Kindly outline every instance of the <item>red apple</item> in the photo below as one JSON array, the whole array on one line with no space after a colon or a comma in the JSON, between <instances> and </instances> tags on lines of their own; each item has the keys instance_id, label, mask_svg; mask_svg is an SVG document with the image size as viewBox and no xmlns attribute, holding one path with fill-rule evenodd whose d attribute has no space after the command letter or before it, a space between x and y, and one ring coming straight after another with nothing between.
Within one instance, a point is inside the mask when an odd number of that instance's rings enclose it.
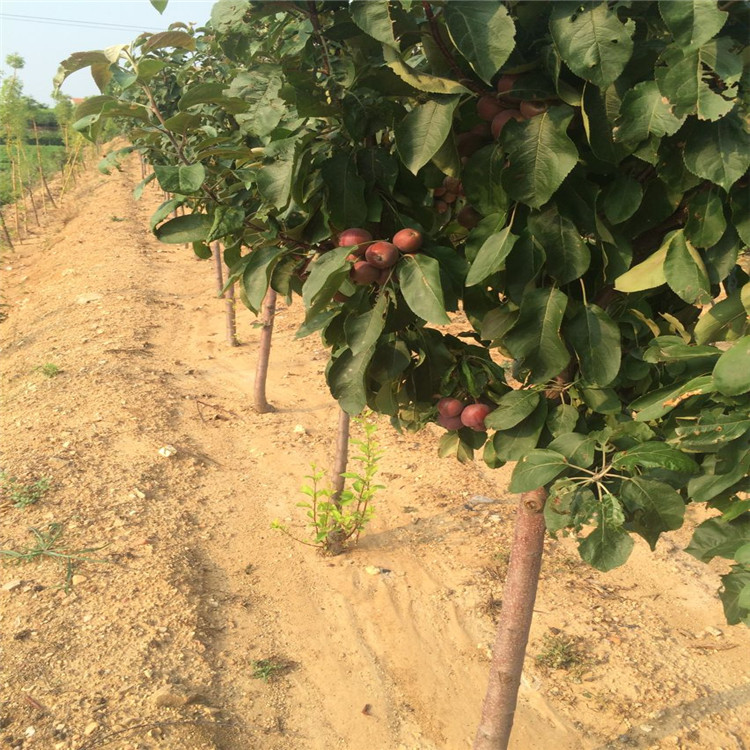
<instances>
[{"instance_id":1,"label":"red apple","mask_svg":"<svg viewBox=\"0 0 750 750\"><path fill-rule=\"evenodd\" d=\"M441 200L434 201L434 207L436 211L440 214L446 213L449 209L448 205L445 201Z\"/></svg>"},{"instance_id":2,"label":"red apple","mask_svg":"<svg viewBox=\"0 0 750 750\"><path fill-rule=\"evenodd\" d=\"M487 139L484 137L474 133L466 132L467 133L462 133L456 137L456 143L459 156L470 156L487 143Z\"/></svg>"},{"instance_id":3,"label":"red apple","mask_svg":"<svg viewBox=\"0 0 750 750\"><path fill-rule=\"evenodd\" d=\"M545 112L547 109L547 104L543 102L524 101L520 103L519 108L520 112L526 119L530 119Z\"/></svg>"},{"instance_id":4,"label":"red apple","mask_svg":"<svg viewBox=\"0 0 750 750\"><path fill-rule=\"evenodd\" d=\"M380 286L384 286L390 279L393 273L393 267L381 269L376 283Z\"/></svg>"},{"instance_id":5,"label":"red apple","mask_svg":"<svg viewBox=\"0 0 750 750\"><path fill-rule=\"evenodd\" d=\"M440 415L451 418L460 416L461 413L465 407L464 403L458 399L451 397L443 397L437 403L437 409Z\"/></svg>"},{"instance_id":6,"label":"red apple","mask_svg":"<svg viewBox=\"0 0 750 750\"><path fill-rule=\"evenodd\" d=\"M481 97L477 102L476 109L478 116L483 120L490 122L502 109L502 105L498 102L497 97L489 94Z\"/></svg>"},{"instance_id":7,"label":"red apple","mask_svg":"<svg viewBox=\"0 0 750 750\"><path fill-rule=\"evenodd\" d=\"M503 110L493 119L491 127L493 138L498 139L505 125L512 119L519 121L523 121L525 119L519 110Z\"/></svg>"},{"instance_id":8,"label":"red apple","mask_svg":"<svg viewBox=\"0 0 750 750\"><path fill-rule=\"evenodd\" d=\"M484 421L487 415L492 411L491 407L485 404L478 403L466 406L461 413L461 420L463 425L477 431L481 431L485 430Z\"/></svg>"},{"instance_id":9,"label":"red apple","mask_svg":"<svg viewBox=\"0 0 750 750\"><path fill-rule=\"evenodd\" d=\"M458 212L456 218L459 224L468 229L472 229L478 224L482 217L473 207L466 205Z\"/></svg>"},{"instance_id":10,"label":"red apple","mask_svg":"<svg viewBox=\"0 0 750 750\"><path fill-rule=\"evenodd\" d=\"M366 261L358 261L354 263L350 272L350 278L355 284L362 285L368 285L377 281L380 275L380 270Z\"/></svg>"},{"instance_id":11,"label":"red apple","mask_svg":"<svg viewBox=\"0 0 750 750\"><path fill-rule=\"evenodd\" d=\"M498 93L503 94L507 93L512 90L512 89L515 84L517 77L516 75L504 75L499 78L497 82L496 87Z\"/></svg>"},{"instance_id":12,"label":"red apple","mask_svg":"<svg viewBox=\"0 0 750 750\"><path fill-rule=\"evenodd\" d=\"M401 252L410 254L418 252L423 243L423 235L418 231L411 228L405 228L396 233L393 238L393 243Z\"/></svg>"},{"instance_id":13,"label":"red apple","mask_svg":"<svg viewBox=\"0 0 750 750\"><path fill-rule=\"evenodd\" d=\"M439 414L437 420L438 424L447 430L455 430L460 429L463 425L460 417L449 417Z\"/></svg>"},{"instance_id":14,"label":"red apple","mask_svg":"<svg viewBox=\"0 0 750 750\"><path fill-rule=\"evenodd\" d=\"M345 230L339 235L338 242L338 247L348 247L358 245L369 242L373 239L370 232L361 228L350 228Z\"/></svg>"},{"instance_id":15,"label":"red apple","mask_svg":"<svg viewBox=\"0 0 750 750\"><path fill-rule=\"evenodd\" d=\"M369 246L366 251L365 256L366 260L373 266L379 269L389 268L397 263L399 256L399 251L397 246L389 242L383 241L379 241Z\"/></svg>"},{"instance_id":16,"label":"red apple","mask_svg":"<svg viewBox=\"0 0 750 750\"><path fill-rule=\"evenodd\" d=\"M336 292L334 296L333 295L333 300L337 302L345 302L350 299L349 298L346 294L345 296L342 292Z\"/></svg>"}]
</instances>

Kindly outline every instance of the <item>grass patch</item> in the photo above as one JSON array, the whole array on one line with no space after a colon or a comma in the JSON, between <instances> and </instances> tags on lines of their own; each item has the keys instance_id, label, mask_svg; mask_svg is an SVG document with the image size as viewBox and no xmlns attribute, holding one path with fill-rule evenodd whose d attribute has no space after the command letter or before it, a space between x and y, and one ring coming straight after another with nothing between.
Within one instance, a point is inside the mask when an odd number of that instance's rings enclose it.
<instances>
[{"instance_id":1,"label":"grass patch","mask_svg":"<svg viewBox=\"0 0 750 750\"><path fill-rule=\"evenodd\" d=\"M580 639L560 633L544 634L542 648L535 658L536 663L545 671L562 670L569 672L573 677L579 677L589 665L590 660L583 651Z\"/></svg>"},{"instance_id":2,"label":"grass patch","mask_svg":"<svg viewBox=\"0 0 750 750\"><path fill-rule=\"evenodd\" d=\"M287 662L273 658L254 660L252 663L253 671L252 675L253 679L260 679L267 683L280 676L286 673L291 669L291 665Z\"/></svg>"},{"instance_id":3,"label":"grass patch","mask_svg":"<svg viewBox=\"0 0 750 750\"><path fill-rule=\"evenodd\" d=\"M24 508L39 502L50 489L52 485L51 480L45 477L32 481L24 482L0 470L0 490L15 508Z\"/></svg>"},{"instance_id":4,"label":"grass patch","mask_svg":"<svg viewBox=\"0 0 750 750\"><path fill-rule=\"evenodd\" d=\"M46 377L51 378L56 376L62 372L62 369L57 365L53 363L46 363L38 367L37 370L42 373Z\"/></svg>"}]
</instances>

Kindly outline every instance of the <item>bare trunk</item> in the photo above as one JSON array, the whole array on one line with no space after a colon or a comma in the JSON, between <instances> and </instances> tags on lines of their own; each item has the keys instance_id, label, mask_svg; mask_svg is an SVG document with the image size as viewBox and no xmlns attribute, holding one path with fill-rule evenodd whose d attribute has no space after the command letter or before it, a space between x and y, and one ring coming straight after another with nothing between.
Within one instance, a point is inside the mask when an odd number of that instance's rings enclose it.
<instances>
[{"instance_id":1,"label":"bare trunk","mask_svg":"<svg viewBox=\"0 0 750 750\"><path fill-rule=\"evenodd\" d=\"M37 156L40 178L47 196L54 207L56 207L56 204L51 192L44 172L39 141L37 125L34 121L34 129L36 145ZM46 210L46 204L45 206L45 212Z\"/></svg>"},{"instance_id":2,"label":"bare trunk","mask_svg":"<svg viewBox=\"0 0 750 750\"><path fill-rule=\"evenodd\" d=\"M340 499L345 486L345 479L342 475L347 470L350 426L350 415L340 407L339 411L337 431L336 448L332 470L331 479L332 492L331 501L340 511L341 507ZM334 556L344 551L345 538L343 530L339 529L330 530L327 538L328 546L328 552Z\"/></svg>"},{"instance_id":3,"label":"bare trunk","mask_svg":"<svg viewBox=\"0 0 750 750\"><path fill-rule=\"evenodd\" d=\"M267 413L275 410L266 400L266 384L269 362L277 292L269 287L263 302L262 311L262 330L260 340L254 392L255 408L259 413Z\"/></svg>"},{"instance_id":4,"label":"bare trunk","mask_svg":"<svg viewBox=\"0 0 750 750\"><path fill-rule=\"evenodd\" d=\"M26 187L31 203L34 214L35 219L37 226L41 226L36 204L33 193L31 188L28 184Z\"/></svg>"},{"instance_id":5,"label":"bare trunk","mask_svg":"<svg viewBox=\"0 0 750 750\"><path fill-rule=\"evenodd\" d=\"M220 243L217 241L212 243L211 247L214 260L218 295L224 297L226 306L225 310L226 330L227 342L231 346L239 346L236 334L236 309L235 302L234 285L230 286L225 293L222 293L224 287L223 270L223 263Z\"/></svg>"},{"instance_id":6,"label":"bare trunk","mask_svg":"<svg viewBox=\"0 0 750 750\"><path fill-rule=\"evenodd\" d=\"M15 249L3 214L0 209L0 224L2 224L2 228L7 242L10 248L11 249Z\"/></svg>"},{"instance_id":7,"label":"bare trunk","mask_svg":"<svg viewBox=\"0 0 750 750\"><path fill-rule=\"evenodd\" d=\"M473 746L474 750L506 750L510 739L525 654L532 617L542 560L545 525L543 511L547 492L540 488L523 494L518 507L509 566L503 593L501 616L493 649L488 686L483 706L482 715Z\"/></svg>"},{"instance_id":8,"label":"bare trunk","mask_svg":"<svg viewBox=\"0 0 750 750\"><path fill-rule=\"evenodd\" d=\"M145 179L146 175L146 171L144 159L142 154L139 154L140 165L141 171L141 180Z\"/></svg>"}]
</instances>

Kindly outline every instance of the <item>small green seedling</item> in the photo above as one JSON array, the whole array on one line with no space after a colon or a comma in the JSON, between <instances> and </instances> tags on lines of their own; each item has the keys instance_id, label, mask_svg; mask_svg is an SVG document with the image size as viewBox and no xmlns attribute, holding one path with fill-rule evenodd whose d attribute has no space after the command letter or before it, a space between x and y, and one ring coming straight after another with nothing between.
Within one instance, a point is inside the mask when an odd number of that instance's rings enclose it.
<instances>
[{"instance_id":1,"label":"small green seedling","mask_svg":"<svg viewBox=\"0 0 750 750\"><path fill-rule=\"evenodd\" d=\"M8 498L11 504L17 508L23 508L36 503L41 500L51 487L51 480L45 477L29 482L24 482L15 477L9 475L0 470L0 493Z\"/></svg>"},{"instance_id":2,"label":"small green seedling","mask_svg":"<svg viewBox=\"0 0 750 750\"><path fill-rule=\"evenodd\" d=\"M288 663L271 658L256 660L252 661L253 670L252 679L260 679L267 683L288 671L290 667Z\"/></svg>"},{"instance_id":3,"label":"small green seedling","mask_svg":"<svg viewBox=\"0 0 750 750\"><path fill-rule=\"evenodd\" d=\"M51 378L57 376L62 371L60 367L53 363L46 363L37 368L45 377Z\"/></svg>"}]
</instances>

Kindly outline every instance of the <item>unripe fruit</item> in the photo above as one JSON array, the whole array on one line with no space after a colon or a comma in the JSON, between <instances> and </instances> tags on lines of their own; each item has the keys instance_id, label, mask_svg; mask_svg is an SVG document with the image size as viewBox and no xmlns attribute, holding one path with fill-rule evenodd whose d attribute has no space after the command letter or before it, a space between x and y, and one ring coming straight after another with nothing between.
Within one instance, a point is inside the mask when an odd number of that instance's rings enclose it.
<instances>
[{"instance_id":1,"label":"unripe fruit","mask_svg":"<svg viewBox=\"0 0 750 750\"><path fill-rule=\"evenodd\" d=\"M542 102L522 101L519 107L520 112L526 119L530 119L545 112L547 109L546 103Z\"/></svg>"},{"instance_id":2,"label":"unripe fruit","mask_svg":"<svg viewBox=\"0 0 750 750\"><path fill-rule=\"evenodd\" d=\"M440 200L434 201L435 210L440 214L446 213L449 208L447 202Z\"/></svg>"},{"instance_id":3,"label":"unripe fruit","mask_svg":"<svg viewBox=\"0 0 750 750\"><path fill-rule=\"evenodd\" d=\"M499 78L496 85L496 88L499 94L503 94L507 93L512 90L513 87L517 78L517 75L504 75Z\"/></svg>"},{"instance_id":4,"label":"unripe fruit","mask_svg":"<svg viewBox=\"0 0 750 750\"><path fill-rule=\"evenodd\" d=\"M447 430L455 430L460 429L463 425L460 416L454 417L447 417L443 415L439 415L437 420L438 424Z\"/></svg>"},{"instance_id":5,"label":"unripe fruit","mask_svg":"<svg viewBox=\"0 0 750 750\"><path fill-rule=\"evenodd\" d=\"M372 240L372 236L370 232L361 228L352 228L344 230L338 237L339 247L348 247L368 242Z\"/></svg>"},{"instance_id":6,"label":"unripe fruit","mask_svg":"<svg viewBox=\"0 0 750 750\"><path fill-rule=\"evenodd\" d=\"M490 122L503 108L494 95L484 95L478 100L476 108L477 114L481 119Z\"/></svg>"},{"instance_id":7,"label":"unripe fruit","mask_svg":"<svg viewBox=\"0 0 750 750\"><path fill-rule=\"evenodd\" d=\"M357 261L353 266L350 272L350 277L353 282L358 285L368 285L377 281L380 275L380 270L366 261Z\"/></svg>"},{"instance_id":8,"label":"unripe fruit","mask_svg":"<svg viewBox=\"0 0 750 750\"><path fill-rule=\"evenodd\" d=\"M493 119L491 127L493 138L498 139L507 122L513 119L523 122L524 118L518 110L505 110L501 112Z\"/></svg>"},{"instance_id":9,"label":"unripe fruit","mask_svg":"<svg viewBox=\"0 0 750 750\"><path fill-rule=\"evenodd\" d=\"M420 232L411 228L405 228L396 233L393 238L393 244L403 253L417 253L422 246L423 242L423 237Z\"/></svg>"},{"instance_id":10,"label":"unripe fruit","mask_svg":"<svg viewBox=\"0 0 750 750\"><path fill-rule=\"evenodd\" d=\"M443 196L442 200L446 203L448 204L453 203L457 200L457 194L452 192L446 192Z\"/></svg>"},{"instance_id":11,"label":"unripe fruit","mask_svg":"<svg viewBox=\"0 0 750 750\"><path fill-rule=\"evenodd\" d=\"M440 197L444 195L447 191L447 190L444 186L440 186L440 187L434 189L433 192L434 197Z\"/></svg>"},{"instance_id":12,"label":"unripe fruit","mask_svg":"<svg viewBox=\"0 0 750 750\"><path fill-rule=\"evenodd\" d=\"M443 181L443 183L449 193L450 192L457 193L461 186L461 182L459 178L448 176L446 176Z\"/></svg>"},{"instance_id":13,"label":"unripe fruit","mask_svg":"<svg viewBox=\"0 0 750 750\"><path fill-rule=\"evenodd\" d=\"M477 431L483 431L485 428L484 421L486 417L492 410L489 405L478 403L480 404L471 404L465 407L461 413L461 420L463 425Z\"/></svg>"},{"instance_id":14,"label":"unripe fruit","mask_svg":"<svg viewBox=\"0 0 750 750\"><path fill-rule=\"evenodd\" d=\"M369 246L365 253L366 260L373 266L379 269L389 268L394 265L398 261L399 255L398 248L394 244L383 241L379 241Z\"/></svg>"},{"instance_id":15,"label":"unripe fruit","mask_svg":"<svg viewBox=\"0 0 750 750\"><path fill-rule=\"evenodd\" d=\"M466 205L458 212L456 218L459 224L468 229L472 229L478 224L482 217L473 207Z\"/></svg>"},{"instance_id":16,"label":"unripe fruit","mask_svg":"<svg viewBox=\"0 0 750 750\"><path fill-rule=\"evenodd\" d=\"M487 142L485 138L474 133L468 132L457 136L456 141L457 149L459 156L470 156L478 150Z\"/></svg>"},{"instance_id":17,"label":"unripe fruit","mask_svg":"<svg viewBox=\"0 0 750 750\"><path fill-rule=\"evenodd\" d=\"M393 273L393 267L389 268L381 269L379 276L377 280L378 285L381 286L385 285L390 279Z\"/></svg>"},{"instance_id":18,"label":"unripe fruit","mask_svg":"<svg viewBox=\"0 0 750 750\"><path fill-rule=\"evenodd\" d=\"M460 416L461 413L465 407L464 403L458 399L451 397L442 397L437 403L437 409L440 415L451 418Z\"/></svg>"},{"instance_id":19,"label":"unripe fruit","mask_svg":"<svg viewBox=\"0 0 750 750\"><path fill-rule=\"evenodd\" d=\"M490 127L490 121L479 123L473 126L468 132L472 134L478 135L488 140L491 136Z\"/></svg>"}]
</instances>

